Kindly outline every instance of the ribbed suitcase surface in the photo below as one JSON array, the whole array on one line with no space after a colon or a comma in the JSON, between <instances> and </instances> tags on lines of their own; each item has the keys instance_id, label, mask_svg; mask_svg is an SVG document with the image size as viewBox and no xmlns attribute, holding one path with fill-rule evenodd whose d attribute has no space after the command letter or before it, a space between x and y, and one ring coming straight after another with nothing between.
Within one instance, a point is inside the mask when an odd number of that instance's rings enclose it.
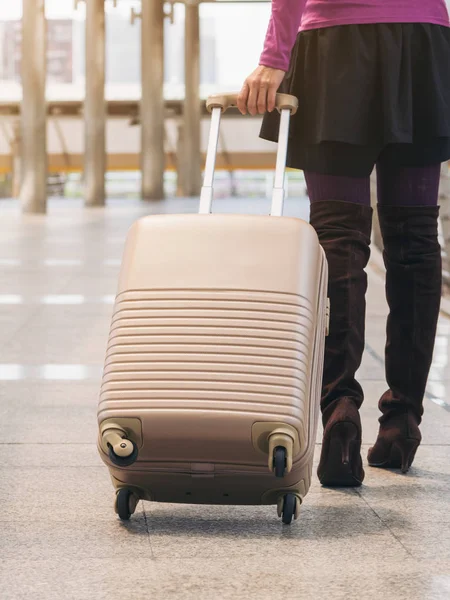
<instances>
[{"instance_id":1,"label":"ribbed suitcase surface","mask_svg":"<svg viewBox=\"0 0 450 600\"><path fill-rule=\"evenodd\" d=\"M125 407L123 403L145 411L158 410L182 410L188 400L190 410L225 411L229 410L250 413L270 412L281 417L295 408L295 419L302 438L307 439L308 418L304 398L308 393L312 346L310 340L314 333L316 318L308 299L286 294L277 295L260 292L222 291L213 293L206 291L129 292L120 295L116 303L109 341L100 402L100 411L113 410L116 405Z\"/></svg>"}]
</instances>

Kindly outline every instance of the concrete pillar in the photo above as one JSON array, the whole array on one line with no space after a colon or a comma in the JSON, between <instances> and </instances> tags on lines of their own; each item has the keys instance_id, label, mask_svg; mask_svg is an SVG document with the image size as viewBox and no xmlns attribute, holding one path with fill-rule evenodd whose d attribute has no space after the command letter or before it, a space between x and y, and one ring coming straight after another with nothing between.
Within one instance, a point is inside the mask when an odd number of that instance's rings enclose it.
<instances>
[{"instance_id":1,"label":"concrete pillar","mask_svg":"<svg viewBox=\"0 0 450 600\"><path fill-rule=\"evenodd\" d=\"M22 157L21 128L20 123L15 121L13 125L13 133L11 141L11 152L12 190L12 198L19 198L22 185L22 167L21 169Z\"/></svg>"},{"instance_id":2,"label":"concrete pillar","mask_svg":"<svg viewBox=\"0 0 450 600\"><path fill-rule=\"evenodd\" d=\"M185 154L184 147L184 125L183 120L177 124L177 134L176 157L176 166L177 180L176 197L185 197L185 182L186 178L185 171L185 165L184 158Z\"/></svg>"},{"instance_id":3,"label":"concrete pillar","mask_svg":"<svg viewBox=\"0 0 450 600\"><path fill-rule=\"evenodd\" d=\"M179 163L182 162L184 166L183 170L182 187L185 196L199 196L201 187L201 158L200 135L201 112L200 99L200 36L199 7L198 0L188 0L185 6L185 99L184 103L183 156L179 156Z\"/></svg>"},{"instance_id":4,"label":"concrete pillar","mask_svg":"<svg viewBox=\"0 0 450 600\"><path fill-rule=\"evenodd\" d=\"M29 213L45 213L47 205L47 160L46 121L47 111L45 95L46 75L46 33L45 0L23 0L22 56L21 61L22 83L21 126L22 156L22 166L20 199L23 211Z\"/></svg>"},{"instance_id":5,"label":"concrete pillar","mask_svg":"<svg viewBox=\"0 0 450 600\"><path fill-rule=\"evenodd\" d=\"M101 206L105 204L106 139L105 73L105 17L104 0L86 0L86 90L84 108L85 130L84 177L85 193L85 206Z\"/></svg>"},{"instance_id":6,"label":"concrete pillar","mask_svg":"<svg viewBox=\"0 0 450 600\"><path fill-rule=\"evenodd\" d=\"M142 0L141 17L142 34L141 39L142 56L141 60L142 76L142 94L140 111L141 127L141 160L142 182L142 197L146 200L158 200L164 197L164 177L165 163L164 140L164 8L163 0Z\"/></svg>"}]
</instances>

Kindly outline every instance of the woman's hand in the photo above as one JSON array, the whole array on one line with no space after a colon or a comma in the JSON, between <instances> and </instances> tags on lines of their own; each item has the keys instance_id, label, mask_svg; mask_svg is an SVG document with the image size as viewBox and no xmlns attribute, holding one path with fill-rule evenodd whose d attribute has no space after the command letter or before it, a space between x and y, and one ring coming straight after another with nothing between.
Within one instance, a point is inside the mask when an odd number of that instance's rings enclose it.
<instances>
[{"instance_id":1,"label":"woman's hand","mask_svg":"<svg viewBox=\"0 0 450 600\"><path fill-rule=\"evenodd\" d=\"M275 108L276 94L285 76L285 72L281 70L260 65L245 81L238 98L237 106L242 114L246 114L248 109L249 115L263 114L266 112L272 112Z\"/></svg>"}]
</instances>

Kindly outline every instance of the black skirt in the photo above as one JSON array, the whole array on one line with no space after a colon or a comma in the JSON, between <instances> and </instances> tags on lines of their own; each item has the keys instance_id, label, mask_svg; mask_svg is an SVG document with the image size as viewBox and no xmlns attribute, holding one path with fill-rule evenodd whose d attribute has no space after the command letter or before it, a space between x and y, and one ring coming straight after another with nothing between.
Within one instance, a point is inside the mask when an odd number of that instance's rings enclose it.
<instances>
[{"instance_id":1,"label":"black skirt","mask_svg":"<svg viewBox=\"0 0 450 600\"><path fill-rule=\"evenodd\" d=\"M288 166L320 173L361 177L369 175L377 161L386 160L400 166L426 166L450 159L450 28L424 24L371 24L329 27L300 33L293 50L290 67L280 90L299 97L299 111L291 120L288 156ZM279 115L275 112L264 116L260 137L273 141L278 139Z\"/></svg>"}]
</instances>

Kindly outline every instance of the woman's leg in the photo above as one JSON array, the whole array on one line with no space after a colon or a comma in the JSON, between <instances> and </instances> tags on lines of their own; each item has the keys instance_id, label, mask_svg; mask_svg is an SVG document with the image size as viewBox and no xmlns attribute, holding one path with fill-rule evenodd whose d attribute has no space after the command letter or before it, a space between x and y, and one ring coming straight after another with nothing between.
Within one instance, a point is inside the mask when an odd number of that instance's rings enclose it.
<instances>
[{"instance_id":1,"label":"woman's leg","mask_svg":"<svg viewBox=\"0 0 450 600\"><path fill-rule=\"evenodd\" d=\"M441 249L438 240L438 197L440 174L440 165L422 168L403 168L381 161L377 166L378 184L378 208L380 225L384 246L384 260L386 267L386 295L390 310L387 325L387 341L385 355L387 383L390 389L380 398L379 407L382 413L378 438L368 457L371 466L401 468L405 472L410 468L421 439L419 427L423 413L423 399L432 360L441 297L442 277Z\"/></svg>"},{"instance_id":2,"label":"woman's leg","mask_svg":"<svg viewBox=\"0 0 450 600\"><path fill-rule=\"evenodd\" d=\"M364 270L368 262L372 217L372 210L370 206L370 177L356 178L321 175L307 171L305 175L311 204L311 224L315 229L326 254L329 268L330 330L326 342L321 408L323 417L324 435L318 474L321 484L332 486L360 486L364 478L361 456L361 422L358 410L363 400L362 388L354 377L360 365L364 348L365 318L365 295L367 287L367 277Z\"/></svg>"}]
</instances>

